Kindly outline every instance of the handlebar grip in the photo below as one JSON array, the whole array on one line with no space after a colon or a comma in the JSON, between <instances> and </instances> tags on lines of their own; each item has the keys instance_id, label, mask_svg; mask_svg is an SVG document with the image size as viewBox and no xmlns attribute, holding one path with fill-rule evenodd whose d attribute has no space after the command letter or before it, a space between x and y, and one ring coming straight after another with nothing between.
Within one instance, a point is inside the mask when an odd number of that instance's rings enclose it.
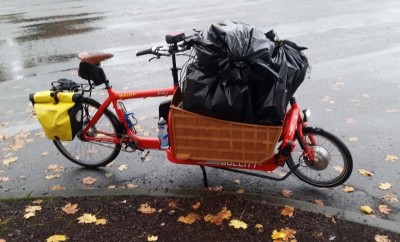
<instances>
[{"instance_id":1,"label":"handlebar grip","mask_svg":"<svg viewBox=\"0 0 400 242\"><path fill-rule=\"evenodd\" d=\"M153 49L151 48L148 49L139 51L136 52L136 56L139 56L149 54L153 54Z\"/></svg>"}]
</instances>

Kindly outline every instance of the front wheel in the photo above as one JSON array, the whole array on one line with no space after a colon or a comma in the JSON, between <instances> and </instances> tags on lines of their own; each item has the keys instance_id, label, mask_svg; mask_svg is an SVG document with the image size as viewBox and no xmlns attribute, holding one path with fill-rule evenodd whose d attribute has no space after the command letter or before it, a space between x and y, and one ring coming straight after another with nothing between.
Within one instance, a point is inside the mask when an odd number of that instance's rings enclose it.
<instances>
[{"instance_id":1,"label":"front wheel","mask_svg":"<svg viewBox=\"0 0 400 242\"><path fill-rule=\"evenodd\" d=\"M77 164L89 168L95 168L107 165L117 157L121 148L121 144L98 142L84 141L79 132L72 141L61 141L57 139L53 141L58 150L67 158ZM107 109L105 109L102 115L95 125L88 130L88 135L93 138L100 137L116 137L122 133L122 129L115 116L112 112ZM89 122L100 106L98 102L92 99L86 98L82 100L83 110L83 129Z\"/></svg>"},{"instance_id":2,"label":"front wheel","mask_svg":"<svg viewBox=\"0 0 400 242\"><path fill-rule=\"evenodd\" d=\"M298 178L307 183L314 186L328 188L337 186L343 184L348 179L352 172L353 164L352 157L346 145L335 136L321 129L311 127L307 127L303 129L304 138L314 155L314 160L309 160L304 154L299 138L297 138L298 142L295 149L288 158L287 161L288 166L292 169L298 164L300 164L298 168L294 170L294 173Z\"/></svg>"}]
</instances>

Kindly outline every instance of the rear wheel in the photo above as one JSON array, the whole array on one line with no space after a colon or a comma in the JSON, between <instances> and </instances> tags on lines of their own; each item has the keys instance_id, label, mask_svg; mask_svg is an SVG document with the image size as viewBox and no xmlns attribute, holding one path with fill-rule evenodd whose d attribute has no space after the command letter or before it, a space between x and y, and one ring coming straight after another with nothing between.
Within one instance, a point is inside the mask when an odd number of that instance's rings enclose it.
<instances>
[{"instance_id":1,"label":"rear wheel","mask_svg":"<svg viewBox=\"0 0 400 242\"><path fill-rule=\"evenodd\" d=\"M90 142L83 140L79 132L72 141L65 141L55 140L53 141L58 150L67 158L77 164L89 168L95 168L107 165L117 157L121 148L121 144L98 142L90 141ZM107 109L105 109L103 114L95 125L91 128L89 130L87 135L91 137L117 137L117 135L122 133L122 129L114 114ZM83 129L98 110L100 105L97 101L87 98L82 100L83 110Z\"/></svg>"},{"instance_id":2,"label":"rear wheel","mask_svg":"<svg viewBox=\"0 0 400 242\"><path fill-rule=\"evenodd\" d=\"M297 144L295 149L288 158L287 161L288 166L292 169L298 164L301 165L293 172L297 177L308 184L319 187L325 187L325 188L338 186L345 182L351 174L353 166L353 162L350 152L344 143L332 134L321 129L311 127L307 127L302 130L307 143L313 152L315 160L310 160L304 156L304 152L299 143ZM312 144L311 140L315 140L316 144Z\"/></svg>"}]
</instances>

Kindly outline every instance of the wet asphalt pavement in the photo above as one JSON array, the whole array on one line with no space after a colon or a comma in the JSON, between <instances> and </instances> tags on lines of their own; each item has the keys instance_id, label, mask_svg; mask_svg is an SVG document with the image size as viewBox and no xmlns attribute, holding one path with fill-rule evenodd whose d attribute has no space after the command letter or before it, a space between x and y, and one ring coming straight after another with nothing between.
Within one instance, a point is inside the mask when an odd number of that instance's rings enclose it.
<instances>
[{"instance_id":1,"label":"wet asphalt pavement","mask_svg":"<svg viewBox=\"0 0 400 242\"><path fill-rule=\"evenodd\" d=\"M92 171L83 169L61 156L52 143L41 136L39 124L32 116L32 108L28 100L28 93L49 89L50 82L63 78L78 80L77 69L79 62L75 56L79 51L110 52L116 56L104 63L105 72L116 90L128 90L167 87L171 84L170 60L166 58L149 62L147 57L136 58L135 51L163 43L165 34L177 30L190 33L193 28L206 29L212 24L225 19L237 20L251 24L267 31L273 28L279 35L309 48L305 53L309 59L311 67L306 79L296 94L300 106L310 108L312 112L310 124L326 129L342 139L351 150L354 161L353 174L345 184L355 187L355 193L344 193L341 186L333 189L322 189L311 187L293 176L282 182L277 182L209 169L209 181L211 186L222 185L225 190L232 191L242 189L246 192L280 196L283 189L293 190L293 198L302 201L323 200L325 205L357 212L360 205L371 205L377 217L400 222L400 159L399 143L400 115L400 2L394 0L384 1L287 1L226 1L160 1L52 0L0 1L0 3L0 120L0 197L46 194L54 185L62 185L65 189L111 187L125 187L131 183L143 189L174 189L179 188L202 189L202 177L199 167L177 166L167 161L162 151L151 151L148 161L141 162L139 153L121 153L111 167ZM125 102L126 106L137 115L142 131L155 136L160 98ZM382 215L378 209L379 204L387 204L392 210L390 215ZM63 172L54 172L47 167L53 163L65 167ZM92 186L83 184L82 179L89 176L98 178ZM360 168L374 173L371 177L362 176L357 172ZM100 99L104 98L104 90L98 87L94 96ZM391 183L391 188L387 190L379 189L380 183ZM126 164L128 169L117 169ZM393 161L384 160L389 155ZM45 178L56 174L60 177Z\"/></svg>"}]
</instances>

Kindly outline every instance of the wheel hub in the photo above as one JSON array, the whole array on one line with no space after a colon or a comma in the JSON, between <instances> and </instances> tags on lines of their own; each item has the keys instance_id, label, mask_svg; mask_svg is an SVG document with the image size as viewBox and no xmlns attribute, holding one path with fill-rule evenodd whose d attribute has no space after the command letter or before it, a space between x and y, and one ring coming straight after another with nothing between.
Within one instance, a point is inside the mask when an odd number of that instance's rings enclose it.
<instances>
[{"instance_id":1,"label":"wheel hub","mask_svg":"<svg viewBox=\"0 0 400 242\"><path fill-rule=\"evenodd\" d=\"M310 168L318 171L323 170L327 168L331 159L331 157L328 151L326 151L323 147L317 146L312 146L310 147L313 152L314 158L314 160L312 160L306 159L305 161L306 165Z\"/></svg>"}]
</instances>

